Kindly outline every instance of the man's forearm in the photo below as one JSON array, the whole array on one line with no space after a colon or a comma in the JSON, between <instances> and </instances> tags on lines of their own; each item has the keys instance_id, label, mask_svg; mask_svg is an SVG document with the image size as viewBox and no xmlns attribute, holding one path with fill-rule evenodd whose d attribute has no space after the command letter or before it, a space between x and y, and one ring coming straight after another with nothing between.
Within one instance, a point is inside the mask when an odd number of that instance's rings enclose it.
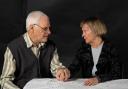
<instances>
[{"instance_id":1,"label":"man's forearm","mask_svg":"<svg viewBox=\"0 0 128 89\"><path fill-rule=\"evenodd\" d=\"M1 89L21 89L19 87L14 84L10 81L8 81L2 80L1 83Z\"/></svg>"}]
</instances>

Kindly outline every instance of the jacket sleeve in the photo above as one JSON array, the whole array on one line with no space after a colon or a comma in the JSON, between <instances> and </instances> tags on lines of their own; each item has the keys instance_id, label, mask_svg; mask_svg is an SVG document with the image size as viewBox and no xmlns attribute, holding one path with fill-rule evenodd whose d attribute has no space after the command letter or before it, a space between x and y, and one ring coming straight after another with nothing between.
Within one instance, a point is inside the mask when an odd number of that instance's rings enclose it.
<instances>
[{"instance_id":1,"label":"jacket sleeve","mask_svg":"<svg viewBox=\"0 0 128 89\"><path fill-rule=\"evenodd\" d=\"M83 45L81 45L79 49L78 49L74 58L72 61L73 62L69 65L68 69L70 70L71 78L75 76L77 73L78 72L80 71L81 67L81 59L80 61L81 57L82 54L81 54L83 51Z\"/></svg>"},{"instance_id":2,"label":"jacket sleeve","mask_svg":"<svg viewBox=\"0 0 128 89\"><path fill-rule=\"evenodd\" d=\"M78 59L76 58L78 57L76 57L69 66L68 68L70 72L71 78L75 76L80 69L80 64Z\"/></svg>"},{"instance_id":3,"label":"jacket sleeve","mask_svg":"<svg viewBox=\"0 0 128 89\"><path fill-rule=\"evenodd\" d=\"M116 48L111 47L110 50L110 59L109 59L111 63L111 68L109 73L107 74L102 74L96 77L98 78L100 82L104 82L110 80L118 79L122 78L122 64L119 60L119 56L118 56Z\"/></svg>"}]
</instances>

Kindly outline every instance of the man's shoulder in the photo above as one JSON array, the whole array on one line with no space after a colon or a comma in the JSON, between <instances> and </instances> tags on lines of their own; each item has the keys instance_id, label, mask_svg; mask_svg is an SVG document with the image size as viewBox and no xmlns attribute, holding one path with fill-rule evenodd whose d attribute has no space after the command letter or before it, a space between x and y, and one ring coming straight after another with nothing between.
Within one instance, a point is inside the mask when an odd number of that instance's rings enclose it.
<instances>
[{"instance_id":1,"label":"man's shoulder","mask_svg":"<svg viewBox=\"0 0 128 89\"><path fill-rule=\"evenodd\" d=\"M20 36L16 38L10 42L8 44L9 47L12 46L16 47L22 43L23 43L23 39L24 41L23 36L22 34L21 36Z\"/></svg>"}]
</instances>

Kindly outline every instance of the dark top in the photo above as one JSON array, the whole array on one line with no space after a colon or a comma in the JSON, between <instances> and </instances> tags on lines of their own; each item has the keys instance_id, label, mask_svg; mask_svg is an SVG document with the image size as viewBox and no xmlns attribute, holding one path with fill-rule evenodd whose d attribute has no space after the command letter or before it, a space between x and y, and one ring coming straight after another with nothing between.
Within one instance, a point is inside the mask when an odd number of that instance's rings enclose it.
<instances>
[{"instance_id":1,"label":"dark top","mask_svg":"<svg viewBox=\"0 0 128 89\"><path fill-rule=\"evenodd\" d=\"M105 41L102 48L101 53L98 60L96 67L97 69L96 73L95 73L100 83L101 82L102 82L115 79L121 78L121 64L118 57L116 48L114 48L112 44L110 42L106 41ZM82 42L82 44L80 48L76 54L76 58L74 59L72 63L69 67L69 69L71 72L71 76L73 76L77 71L81 69L82 73L82 77L84 78L88 78L93 77L92 74L93 65L94 65L93 59L92 55L91 46L87 44L84 42Z\"/></svg>"}]
</instances>

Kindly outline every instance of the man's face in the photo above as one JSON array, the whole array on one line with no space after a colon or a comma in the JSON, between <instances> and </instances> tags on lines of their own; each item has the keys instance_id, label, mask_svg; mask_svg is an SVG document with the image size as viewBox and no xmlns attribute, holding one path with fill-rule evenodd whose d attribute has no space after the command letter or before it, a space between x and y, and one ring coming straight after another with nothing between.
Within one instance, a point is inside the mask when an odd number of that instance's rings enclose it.
<instances>
[{"instance_id":1,"label":"man's face","mask_svg":"<svg viewBox=\"0 0 128 89\"><path fill-rule=\"evenodd\" d=\"M39 24L35 24L33 25L34 31L33 29L33 34L35 38L33 39L36 39L37 44L38 43L42 43L47 42L48 38L51 33L50 30L50 23L48 18L46 17L41 17Z\"/></svg>"}]
</instances>

